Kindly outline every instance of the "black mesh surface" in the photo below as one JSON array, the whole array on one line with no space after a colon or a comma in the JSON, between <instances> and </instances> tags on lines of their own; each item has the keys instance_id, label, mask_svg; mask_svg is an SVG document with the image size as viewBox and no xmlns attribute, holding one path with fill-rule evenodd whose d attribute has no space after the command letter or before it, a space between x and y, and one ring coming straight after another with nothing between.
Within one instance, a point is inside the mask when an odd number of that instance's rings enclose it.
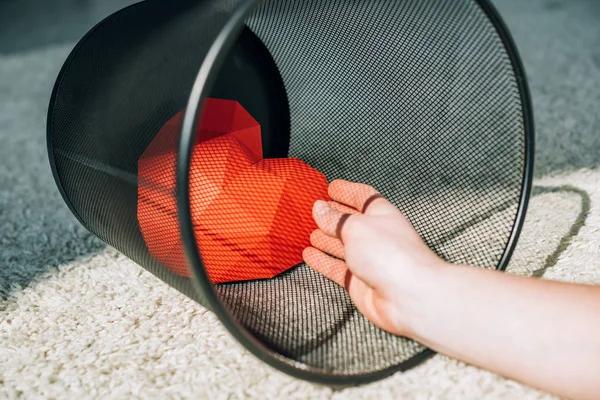
<instances>
[{"instance_id":1,"label":"black mesh surface","mask_svg":"<svg viewBox=\"0 0 600 400\"><path fill-rule=\"evenodd\" d=\"M139 3L120 11L100 23L83 38L66 61L56 83L48 113L48 136L49 156L59 188L73 212L90 231L162 279L200 302L205 303L202 295L193 289L189 280L171 273L151 256L141 234L137 218L138 176L138 160L163 125L175 114L185 107L199 67L218 33L241 1L232 0L215 3L192 0L180 0L176 2L151 0ZM170 196L175 197L175 190L170 190Z\"/></svg>"},{"instance_id":2,"label":"black mesh surface","mask_svg":"<svg viewBox=\"0 0 600 400\"><path fill-rule=\"evenodd\" d=\"M446 260L489 268L504 267L501 263L517 222L527 162L528 111L521 102L523 87L515 75L515 63L483 1L467 0L262 0L246 21L247 27L264 45L279 76L267 64L262 74L253 67L253 90L259 90L267 70L279 86L281 81L288 100L283 118L267 114L274 148L290 146L272 153L298 158L326 175L329 181L340 178L371 184L403 211L430 247ZM206 305L206 294L193 289L190 279L174 273L151 256L138 223L138 161L164 124L186 107L198 70L221 29L245 0L185 0L173 1L149 0L115 14L90 32L69 57L57 82L49 111L48 146L56 180L72 211L88 229L163 280ZM426 349L411 340L387 334L369 323L355 308L345 291L302 263L272 279L214 285L214 290L233 317L264 345L264 359L276 358L299 370L339 377L381 373L411 365ZM235 91L244 85L244 63L253 51L234 47L212 92L242 103L249 111L256 107ZM158 188L175 205L175 186ZM265 102L277 89L265 89L261 95ZM174 160L166 174L175 178ZM290 125L277 136L273 127L286 126ZM174 222L178 212L169 210Z\"/></svg>"},{"instance_id":3,"label":"black mesh surface","mask_svg":"<svg viewBox=\"0 0 600 400\"><path fill-rule=\"evenodd\" d=\"M339 178L371 184L402 210L431 248L448 261L497 268L512 230L521 193L525 155L523 110L513 67L496 29L476 2L469 0L448 1L434 0L393 1L370 0L290 1L266 0L246 23L268 47L283 77L290 104L291 120L290 156L300 158L327 175L330 180ZM303 264L273 280L218 286L217 291L237 318L272 349L311 367L340 374L361 374L383 370L407 361L425 349L412 341L379 331L355 310L346 292Z\"/></svg>"}]
</instances>

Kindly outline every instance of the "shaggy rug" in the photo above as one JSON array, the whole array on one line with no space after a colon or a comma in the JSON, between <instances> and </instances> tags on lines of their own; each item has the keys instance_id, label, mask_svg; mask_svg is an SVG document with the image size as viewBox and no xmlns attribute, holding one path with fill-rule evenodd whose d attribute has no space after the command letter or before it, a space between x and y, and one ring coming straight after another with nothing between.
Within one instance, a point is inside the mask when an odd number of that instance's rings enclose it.
<instances>
[{"instance_id":1,"label":"shaggy rug","mask_svg":"<svg viewBox=\"0 0 600 400\"><path fill-rule=\"evenodd\" d=\"M275 398L467 398L552 398L548 394L438 354L414 369L362 387L337 390L300 381L275 371L259 361L233 340L212 313L180 294L89 234L70 214L54 185L45 151L45 122L48 98L57 72L72 46L59 46L0 57L0 398ZM522 236L509 268L510 273L539 276L548 279L600 284L600 126L600 51L595 44L600 42L599 5L593 0L565 1L552 0L497 1L516 39L528 70L536 112L537 134L536 185Z\"/></svg>"}]
</instances>

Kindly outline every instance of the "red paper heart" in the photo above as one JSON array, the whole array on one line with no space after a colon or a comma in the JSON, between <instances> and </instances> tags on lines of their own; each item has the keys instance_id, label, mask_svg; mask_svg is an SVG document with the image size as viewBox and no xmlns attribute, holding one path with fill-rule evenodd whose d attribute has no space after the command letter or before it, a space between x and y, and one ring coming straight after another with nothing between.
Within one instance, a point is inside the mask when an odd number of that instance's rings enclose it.
<instances>
[{"instance_id":1,"label":"red paper heart","mask_svg":"<svg viewBox=\"0 0 600 400\"><path fill-rule=\"evenodd\" d=\"M273 277L302 261L302 250L308 246L310 234L316 227L312 215L312 204L318 199L327 199L327 182L325 176L298 159L267 159L259 162L246 169L222 189L211 205L198 215L198 222L194 229L209 276L213 282L222 282Z\"/></svg>"},{"instance_id":2,"label":"red paper heart","mask_svg":"<svg viewBox=\"0 0 600 400\"><path fill-rule=\"evenodd\" d=\"M237 102L213 99L207 99L196 143L193 149L190 171L190 203L195 233L207 274L214 283L270 278L302 262L302 250L309 245L309 235L316 227L311 215L312 205L318 199L328 200L326 177L299 159L262 159L262 148L259 125ZM152 256L176 274L189 276L181 242L176 210L175 189L175 153L181 118L181 112L166 124L139 160L138 217L141 232Z\"/></svg>"}]
</instances>

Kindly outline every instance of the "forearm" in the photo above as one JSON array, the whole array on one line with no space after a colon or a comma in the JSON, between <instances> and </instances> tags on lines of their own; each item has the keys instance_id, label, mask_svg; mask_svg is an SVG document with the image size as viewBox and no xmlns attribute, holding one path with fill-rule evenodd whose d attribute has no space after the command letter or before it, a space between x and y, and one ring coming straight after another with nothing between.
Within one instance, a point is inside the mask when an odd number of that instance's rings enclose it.
<instances>
[{"instance_id":1,"label":"forearm","mask_svg":"<svg viewBox=\"0 0 600 400\"><path fill-rule=\"evenodd\" d=\"M477 268L448 265L438 269L418 283L411 320L407 322L413 338L439 352L557 394L577 398L596 398L600 393L600 288L596 287L567 284L513 276Z\"/></svg>"}]
</instances>

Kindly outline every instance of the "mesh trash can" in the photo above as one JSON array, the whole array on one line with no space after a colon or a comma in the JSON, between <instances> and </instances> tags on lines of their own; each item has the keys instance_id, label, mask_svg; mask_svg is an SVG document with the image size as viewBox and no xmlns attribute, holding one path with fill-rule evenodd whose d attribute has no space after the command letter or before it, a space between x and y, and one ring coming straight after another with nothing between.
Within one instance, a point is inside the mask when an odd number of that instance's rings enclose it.
<instances>
[{"instance_id":1,"label":"mesh trash can","mask_svg":"<svg viewBox=\"0 0 600 400\"><path fill-rule=\"evenodd\" d=\"M121 10L98 24L76 46L62 68L51 97L48 118L48 150L54 177L67 205L86 228L161 279L212 310L237 340L269 365L300 378L335 385L365 383L413 366L433 353L416 342L389 334L373 326L356 310L345 291L302 263L300 253L313 226L306 213L316 198L327 198L326 183L338 178L371 184L403 211L431 249L446 260L489 268L505 269L518 238L529 197L533 162L533 118L525 75L514 44L496 11L487 0L147 0Z\"/></svg>"}]
</instances>

